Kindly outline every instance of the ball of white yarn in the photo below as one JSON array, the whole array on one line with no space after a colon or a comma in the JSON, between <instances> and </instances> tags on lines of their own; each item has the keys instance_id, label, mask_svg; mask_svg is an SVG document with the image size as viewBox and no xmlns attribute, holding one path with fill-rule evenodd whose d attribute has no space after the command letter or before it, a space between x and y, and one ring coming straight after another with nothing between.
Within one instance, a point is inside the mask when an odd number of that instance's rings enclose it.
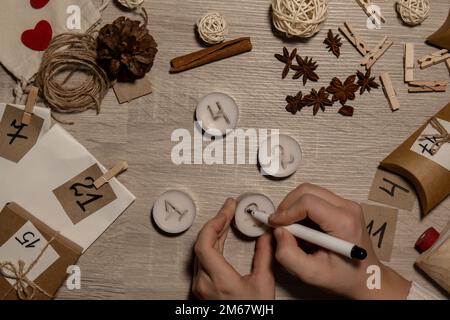
<instances>
[{"instance_id":1,"label":"ball of white yarn","mask_svg":"<svg viewBox=\"0 0 450 320\"><path fill-rule=\"evenodd\" d=\"M205 42L209 44L217 44L223 42L225 38L228 33L228 25L223 15L219 13L208 13L202 17L197 23L197 30L201 39Z\"/></svg>"},{"instance_id":2,"label":"ball of white yarn","mask_svg":"<svg viewBox=\"0 0 450 320\"><path fill-rule=\"evenodd\" d=\"M404 23L411 26L415 26L420 24L428 18L430 9L430 0L401 0L397 2L397 10L400 16Z\"/></svg>"},{"instance_id":3,"label":"ball of white yarn","mask_svg":"<svg viewBox=\"0 0 450 320\"><path fill-rule=\"evenodd\" d=\"M328 0L272 0L272 15L273 23L276 29L283 33L288 37L297 37L308 38L312 36L320 30L324 21L328 18Z\"/></svg>"},{"instance_id":4,"label":"ball of white yarn","mask_svg":"<svg viewBox=\"0 0 450 320\"><path fill-rule=\"evenodd\" d=\"M133 10L139 7L143 4L144 0L118 0L119 3L123 6L131 10Z\"/></svg>"}]
</instances>

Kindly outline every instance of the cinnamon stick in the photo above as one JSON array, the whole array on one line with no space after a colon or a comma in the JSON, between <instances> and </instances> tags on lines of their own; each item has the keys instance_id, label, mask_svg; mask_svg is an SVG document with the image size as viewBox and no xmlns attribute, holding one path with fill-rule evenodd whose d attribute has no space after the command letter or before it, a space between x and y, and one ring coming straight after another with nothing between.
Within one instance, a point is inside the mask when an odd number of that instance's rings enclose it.
<instances>
[{"instance_id":1,"label":"cinnamon stick","mask_svg":"<svg viewBox=\"0 0 450 320\"><path fill-rule=\"evenodd\" d=\"M170 73L178 73L204 65L213 62L247 52L252 51L252 44L249 37L244 37L218 44L205 49L182 56L175 58L171 61L171 66Z\"/></svg>"}]
</instances>

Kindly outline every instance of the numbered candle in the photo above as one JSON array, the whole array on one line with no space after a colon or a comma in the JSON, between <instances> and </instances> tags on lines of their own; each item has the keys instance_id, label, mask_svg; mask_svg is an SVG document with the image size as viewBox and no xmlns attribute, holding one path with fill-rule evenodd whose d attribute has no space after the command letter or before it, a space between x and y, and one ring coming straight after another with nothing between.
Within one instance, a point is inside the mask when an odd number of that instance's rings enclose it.
<instances>
[{"instance_id":1,"label":"numbered candle","mask_svg":"<svg viewBox=\"0 0 450 320\"><path fill-rule=\"evenodd\" d=\"M252 215L248 213L248 209L261 211L266 213L271 214L275 212L275 207L272 201L266 196L262 194L252 193L247 193L242 195L237 199L238 203L236 209L235 217L234 221L235 225L240 232L249 237L258 237L262 235L268 228L267 226L255 219Z\"/></svg>"},{"instance_id":2,"label":"numbered candle","mask_svg":"<svg viewBox=\"0 0 450 320\"><path fill-rule=\"evenodd\" d=\"M189 229L192 225L196 216L196 208L194 202L190 196L184 192L176 190L172 190L164 193L155 201L152 212L153 220L160 229L171 234L179 234Z\"/></svg>"},{"instance_id":3,"label":"numbered candle","mask_svg":"<svg viewBox=\"0 0 450 320\"><path fill-rule=\"evenodd\" d=\"M226 134L228 130L236 128L239 116L239 110L237 105L233 98L226 94L222 93L214 92L202 98L196 109L196 119L203 130L208 134L212 136L222 136Z\"/></svg>"},{"instance_id":4,"label":"numbered candle","mask_svg":"<svg viewBox=\"0 0 450 320\"><path fill-rule=\"evenodd\" d=\"M285 178L290 176L296 172L302 160L302 151L298 142L290 136L282 134L277 134L269 137L260 143L258 154L258 159L261 170L261 174L271 176L277 178Z\"/></svg>"}]
</instances>

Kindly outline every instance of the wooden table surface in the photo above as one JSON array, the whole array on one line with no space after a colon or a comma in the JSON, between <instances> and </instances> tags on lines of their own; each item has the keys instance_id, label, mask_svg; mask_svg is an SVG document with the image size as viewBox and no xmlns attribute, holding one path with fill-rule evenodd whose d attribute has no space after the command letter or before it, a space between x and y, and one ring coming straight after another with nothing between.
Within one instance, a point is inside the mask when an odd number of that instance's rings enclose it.
<instances>
[{"instance_id":1,"label":"wooden table surface","mask_svg":"<svg viewBox=\"0 0 450 320\"><path fill-rule=\"evenodd\" d=\"M262 192L278 204L288 192L303 182L319 184L349 199L366 203L370 186L379 162L431 116L449 102L449 93L409 94L403 80L403 42L416 43L416 58L435 51L423 41L444 22L449 10L448 0L433 0L430 17L420 26L413 28L402 25L394 10L394 1L376 1L381 7L387 22L380 31L366 28L366 16L354 1L330 0L329 17L321 31L314 37L305 41L285 40L272 32L268 0L208 0L146 0L145 5L150 17L149 29L160 47L154 67L148 76L152 84L154 94L120 106L111 90L103 102L100 116L92 112L62 117L76 122L74 126L64 126L106 167L121 159L127 160L131 168L119 178L137 197L136 201L92 246L79 260L82 274L81 290L68 291L64 286L58 293L58 298L181 299L190 297L192 248L198 232L205 222L215 215L226 197L236 197L245 192ZM185 128L193 132L193 114L199 98L213 91L225 92L234 97L240 108L239 128L274 128L292 136L300 142L304 157L298 172L287 180L273 181L261 176L254 165L174 165L171 161L171 134L174 129ZM313 118L310 108L294 116L285 111L285 96L303 90L300 80L280 79L282 65L272 56L286 46L290 49L297 47L302 55L311 56L318 60L320 81L316 84L308 83L304 91L327 84L334 75L343 78L359 69L360 56L345 38L340 60L327 52L322 42L329 28L336 32L344 21L349 21L372 47L386 34L395 44L373 69L375 75L389 71L400 100L401 110L392 114L381 89L357 98L355 116L347 119L336 113L337 105ZM169 74L169 63L172 58L201 48L194 32L194 24L201 14L210 11L220 11L226 16L230 26L229 39L241 36L250 36L254 45L253 52L175 75ZM421 219L417 202L412 212L400 210L392 258L389 265L408 279L414 280L437 294L443 295L412 266L418 254L413 247L416 238L428 227L442 228L450 218L450 200L445 200L427 218ZM151 206L159 195L170 188L184 190L194 198L199 213L192 228L181 236L167 237L156 230L150 219ZM303 284L277 267L277 298L327 298L323 292ZM226 257L242 273L249 272L255 242L244 241L231 231L226 244ZM0 101L11 102L14 82L4 70L0 70ZM419 79L448 79L448 70L443 64L415 73ZM113 3L104 12L104 22L109 23L124 13Z\"/></svg>"}]
</instances>

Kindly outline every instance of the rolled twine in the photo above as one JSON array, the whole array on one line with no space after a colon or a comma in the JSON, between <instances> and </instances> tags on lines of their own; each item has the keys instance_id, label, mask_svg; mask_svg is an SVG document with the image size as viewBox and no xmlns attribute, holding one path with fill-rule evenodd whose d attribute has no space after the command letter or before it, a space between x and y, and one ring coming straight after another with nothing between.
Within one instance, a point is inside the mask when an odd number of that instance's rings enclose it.
<instances>
[{"instance_id":1,"label":"rolled twine","mask_svg":"<svg viewBox=\"0 0 450 320\"><path fill-rule=\"evenodd\" d=\"M223 42L225 38L228 33L228 26L227 22L224 17L224 16L219 13L208 13L202 17L197 23L197 30L201 39L205 42L209 44L217 44Z\"/></svg>"},{"instance_id":2,"label":"rolled twine","mask_svg":"<svg viewBox=\"0 0 450 320\"><path fill-rule=\"evenodd\" d=\"M312 36L320 30L324 21L328 18L328 0L272 0L272 17L273 23L276 29L283 33L288 37L298 37L307 38Z\"/></svg>"},{"instance_id":3,"label":"rolled twine","mask_svg":"<svg viewBox=\"0 0 450 320\"><path fill-rule=\"evenodd\" d=\"M35 296L37 290L52 299L52 295L50 294L34 282L28 279L27 275L32 269L39 261L47 249L56 238L59 233L51 238L41 251L35 260L27 266L24 261L20 260L19 259L17 267L13 262L0 262L0 275L6 278L14 280L15 284L10 288L2 298L2 300L6 298L10 293L14 289L17 293L17 295L20 300L32 300Z\"/></svg>"},{"instance_id":4,"label":"rolled twine","mask_svg":"<svg viewBox=\"0 0 450 320\"><path fill-rule=\"evenodd\" d=\"M435 116L430 121L430 125L440 134L423 134L420 139L420 140L424 140L428 138L434 140L435 142L433 146L430 151L432 155L435 155L441 148L445 143L450 143L450 134L445 128L438 120Z\"/></svg>"},{"instance_id":5,"label":"rolled twine","mask_svg":"<svg viewBox=\"0 0 450 320\"><path fill-rule=\"evenodd\" d=\"M74 113L81 112L91 109L95 109L99 114L101 103L111 86L110 81L106 73L97 63L96 41L93 36L89 33L82 34L78 33L63 33L54 38L45 52L43 56L40 68L36 76L35 84L39 87L41 96L45 103L54 111L62 113ZM66 86L67 81L72 77L75 72L83 72L88 76L82 83L77 86ZM63 80L60 80L62 73L70 72Z\"/></svg>"},{"instance_id":6,"label":"rolled twine","mask_svg":"<svg viewBox=\"0 0 450 320\"><path fill-rule=\"evenodd\" d=\"M415 26L420 24L428 18L430 9L430 4L431 6L430 0L400 0L396 2L396 7L399 14L404 23L411 26Z\"/></svg>"}]
</instances>

